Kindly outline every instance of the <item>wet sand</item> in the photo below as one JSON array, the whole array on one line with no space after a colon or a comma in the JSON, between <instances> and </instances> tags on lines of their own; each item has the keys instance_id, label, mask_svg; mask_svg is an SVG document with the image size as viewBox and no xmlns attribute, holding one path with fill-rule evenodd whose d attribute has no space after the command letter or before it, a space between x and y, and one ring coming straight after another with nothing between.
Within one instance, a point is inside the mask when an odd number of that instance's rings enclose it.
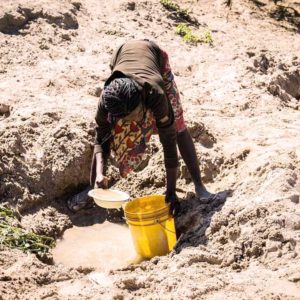
<instances>
[{"instance_id":1,"label":"wet sand","mask_svg":"<svg viewBox=\"0 0 300 300\"><path fill-rule=\"evenodd\" d=\"M121 268L126 266L135 259L136 255L129 228L125 225L120 225L107 222L102 223L104 224L95 224L91 226L83 227L79 227L75 226L65 232L62 239L57 242L57 246L53 251L54 260L56 264L60 263L68 267L92 267L99 271L106 271L114 269Z\"/></svg>"}]
</instances>

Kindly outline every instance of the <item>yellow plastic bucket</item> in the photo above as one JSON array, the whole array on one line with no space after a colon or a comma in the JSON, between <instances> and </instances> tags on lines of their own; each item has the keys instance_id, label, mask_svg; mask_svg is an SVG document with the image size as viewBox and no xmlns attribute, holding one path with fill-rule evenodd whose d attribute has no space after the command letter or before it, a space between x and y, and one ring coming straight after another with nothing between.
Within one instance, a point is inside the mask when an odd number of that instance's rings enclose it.
<instances>
[{"instance_id":1,"label":"yellow plastic bucket","mask_svg":"<svg viewBox=\"0 0 300 300\"><path fill-rule=\"evenodd\" d=\"M136 198L126 204L124 211L127 223L130 229L136 251L142 258L150 258L157 256L165 255L172 250L176 242L176 234L174 221L173 217L169 214L169 204L165 204L165 196L161 195L152 195L139 198Z\"/></svg>"}]
</instances>

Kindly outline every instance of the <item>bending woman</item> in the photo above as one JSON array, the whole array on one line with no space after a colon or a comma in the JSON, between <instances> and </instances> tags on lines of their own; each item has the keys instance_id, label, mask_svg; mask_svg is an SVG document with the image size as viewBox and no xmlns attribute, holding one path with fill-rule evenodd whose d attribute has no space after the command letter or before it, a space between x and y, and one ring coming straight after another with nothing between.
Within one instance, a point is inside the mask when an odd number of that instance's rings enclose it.
<instances>
[{"instance_id":1,"label":"bending woman","mask_svg":"<svg viewBox=\"0 0 300 300\"><path fill-rule=\"evenodd\" d=\"M106 173L106 166L107 160L111 154L118 164L121 176L125 176L140 165L151 135L158 133L163 149L166 174L166 201L171 203L171 209L175 211L178 207L177 198L175 194L178 162L177 145L191 175L195 188L196 196L207 199L214 195L207 191L201 180L199 165L193 141L186 127L178 90L170 67L167 53L161 49L153 42L146 40L133 40L122 45L114 53L110 63L111 75L106 82L98 106L96 116L96 140L91 171L91 185L95 187L108 188L108 180ZM86 201L83 193L75 196L69 205L75 211L85 206Z\"/></svg>"}]
</instances>

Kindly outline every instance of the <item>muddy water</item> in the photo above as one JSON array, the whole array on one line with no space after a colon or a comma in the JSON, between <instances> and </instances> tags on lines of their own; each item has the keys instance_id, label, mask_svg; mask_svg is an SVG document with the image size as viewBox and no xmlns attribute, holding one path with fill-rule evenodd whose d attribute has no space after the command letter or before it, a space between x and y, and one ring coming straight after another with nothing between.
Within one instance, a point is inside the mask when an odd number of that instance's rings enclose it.
<instances>
[{"instance_id":1,"label":"muddy water","mask_svg":"<svg viewBox=\"0 0 300 300\"><path fill-rule=\"evenodd\" d=\"M98 198L102 200L111 201L123 201L128 199L128 198L125 192L124 194L123 192L106 189L95 189L92 191L92 195L94 195Z\"/></svg>"},{"instance_id":2,"label":"muddy water","mask_svg":"<svg viewBox=\"0 0 300 300\"><path fill-rule=\"evenodd\" d=\"M103 222L105 223L84 227L77 227L75 226L70 229L66 230L62 240L58 241L53 253L55 263L60 263L69 267L77 267L81 266L86 267L93 267L98 271L106 271L124 267L131 263L137 259L129 228L125 225L114 224L109 222Z\"/></svg>"}]
</instances>

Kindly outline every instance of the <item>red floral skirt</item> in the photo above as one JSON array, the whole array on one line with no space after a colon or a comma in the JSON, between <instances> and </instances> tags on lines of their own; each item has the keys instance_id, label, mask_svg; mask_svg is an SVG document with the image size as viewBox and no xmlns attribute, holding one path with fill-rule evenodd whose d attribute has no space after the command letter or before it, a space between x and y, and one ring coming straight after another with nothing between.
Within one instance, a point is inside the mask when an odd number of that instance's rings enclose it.
<instances>
[{"instance_id":1,"label":"red floral skirt","mask_svg":"<svg viewBox=\"0 0 300 300\"><path fill-rule=\"evenodd\" d=\"M150 139L152 134L157 134L157 129L155 120L151 111L148 109L142 122L134 122L136 121L127 122L121 119L117 122L112 132L113 139L110 146L113 157L119 168L121 176L125 177L130 172L137 169L143 161L143 158L147 148L147 144ZM169 64L168 54L162 50L163 60L163 73L162 75L164 82L166 94L171 104L174 113L177 132L181 132L186 128L183 115L183 110L180 101L179 93Z\"/></svg>"}]
</instances>

